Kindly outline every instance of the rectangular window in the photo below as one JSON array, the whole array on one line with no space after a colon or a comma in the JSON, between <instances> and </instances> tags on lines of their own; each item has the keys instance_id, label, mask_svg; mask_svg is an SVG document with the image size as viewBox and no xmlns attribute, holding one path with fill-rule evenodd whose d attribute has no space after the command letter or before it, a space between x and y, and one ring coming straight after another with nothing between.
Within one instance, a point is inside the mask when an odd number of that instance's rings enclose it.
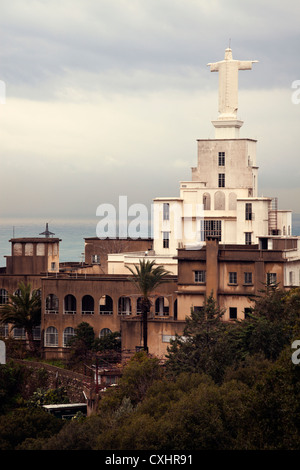
<instances>
[{"instance_id":1,"label":"rectangular window","mask_svg":"<svg viewBox=\"0 0 300 470\"><path fill-rule=\"evenodd\" d=\"M229 318L232 319L237 319L237 308L235 307L230 307L229 310Z\"/></svg>"},{"instance_id":2,"label":"rectangular window","mask_svg":"<svg viewBox=\"0 0 300 470\"><path fill-rule=\"evenodd\" d=\"M267 285L275 285L277 282L277 274L275 273L267 273Z\"/></svg>"},{"instance_id":3,"label":"rectangular window","mask_svg":"<svg viewBox=\"0 0 300 470\"><path fill-rule=\"evenodd\" d=\"M244 284L252 284L252 272L244 272Z\"/></svg>"},{"instance_id":4,"label":"rectangular window","mask_svg":"<svg viewBox=\"0 0 300 470\"><path fill-rule=\"evenodd\" d=\"M204 312L204 307L202 306L194 306L193 311L194 309L194 313L199 313L199 314Z\"/></svg>"},{"instance_id":5,"label":"rectangular window","mask_svg":"<svg viewBox=\"0 0 300 470\"><path fill-rule=\"evenodd\" d=\"M100 255L98 255L94 254L96 255L92 255L92 264L100 264Z\"/></svg>"},{"instance_id":6,"label":"rectangular window","mask_svg":"<svg viewBox=\"0 0 300 470\"><path fill-rule=\"evenodd\" d=\"M246 203L245 206L245 220L252 220L252 203Z\"/></svg>"},{"instance_id":7,"label":"rectangular window","mask_svg":"<svg viewBox=\"0 0 300 470\"><path fill-rule=\"evenodd\" d=\"M252 233L250 232L245 232L245 244L247 245L251 245L252 241Z\"/></svg>"},{"instance_id":8,"label":"rectangular window","mask_svg":"<svg viewBox=\"0 0 300 470\"><path fill-rule=\"evenodd\" d=\"M218 176L218 187L225 187L225 175L224 173L220 173Z\"/></svg>"},{"instance_id":9,"label":"rectangular window","mask_svg":"<svg viewBox=\"0 0 300 470\"><path fill-rule=\"evenodd\" d=\"M225 152L219 152L218 155L218 165L221 166L225 166Z\"/></svg>"},{"instance_id":10,"label":"rectangular window","mask_svg":"<svg viewBox=\"0 0 300 470\"><path fill-rule=\"evenodd\" d=\"M293 286L295 282L295 278L294 273L295 272L291 271L289 273L289 285L292 286Z\"/></svg>"},{"instance_id":11,"label":"rectangular window","mask_svg":"<svg viewBox=\"0 0 300 470\"><path fill-rule=\"evenodd\" d=\"M237 272L229 272L229 284L237 284Z\"/></svg>"},{"instance_id":12,"label":"rectangular window","mask_svg":"<svg viewBox=\"0 0 300 470\"><path fill-rule=\"evenodd\" d=\"M13 327L13 332L14 338L19 339L25 339L26 337L25 328L21 328L15 327L14 329Z\"/></svg>"},{"instance_id":13,"label":"rectangular window","mask_svg":"<svg viewBox=\"0 0 300 470\"><path fill-rule=\"evenodd\" d=\"M8 303L9 298L8 295L8 291L7 291L4 289L0 289L0 305L4 305Z\"/></svg>"},{"instance_id":14,"label":"rectangular window","mask_svg":"<svg viewBox=\"0 0 300 470\"><path fill-rule=\"evenodd\" d=\"M251 313L252 313L252 309L248 307L247 307L244 309L244 313L245 319L249 318Z\"/></svg>"},{"instance_id":15,"label":"rectangular window","mask_svg":"<svg viewBox=\"0 0 300 470\"><path fill-rule=\"evenodd\" d=\"M169 220L169 203L164 203L163 206L163 220Z\"/></svg>"},{"instance_id":16,"label":"rectangular window","mask_svg":"<svg viewBox=\"0 0 300 470\"><path fill-rule=\"evenodd\" d=\"M35 326L37 327L33 327L33 338L36 340L40 340L41 338L41 330L40 326Z\"/></svg>"},{"instance_id":17,"label":"rectangular window","mask_svg":"<svg viewBox=\"0 0 300 470\"><path fill-rule=\"evenodd\" d=\"M7 324L0 326L0 338L1 336L7 338L9 335L9 325Z\"/></svg>"},{"instance_id":18,"label":"rectangular window","mask_svg":"<svg viewBox=\"0 0 300 470\"><path fill-rule=\"evenodd\" d=\"M194 272L194 276L196 284L197 283L205 283L206 281L206 271L204 270L198 270Z\"/></svg>"},{"instance_id":19,"label":"rectangular window","mask_svg":"<svg viewBox=\"0 0 300 470\"><path fill-rule=\"evenodd\" d=\"M201 220L200 223L200 237L201 241L206 241L208 237L214 237L221 241L221 220Z\"/></svg>"},{"instance_id":20,"label":"rectangular window","mask_svg":"<svg viewBox=\"0 0 300 470\"><path fill-rule=\"evenodd\" d=\"M163 248L169 248L169 232L163 232Z\"/></svg>"}]
</instances>

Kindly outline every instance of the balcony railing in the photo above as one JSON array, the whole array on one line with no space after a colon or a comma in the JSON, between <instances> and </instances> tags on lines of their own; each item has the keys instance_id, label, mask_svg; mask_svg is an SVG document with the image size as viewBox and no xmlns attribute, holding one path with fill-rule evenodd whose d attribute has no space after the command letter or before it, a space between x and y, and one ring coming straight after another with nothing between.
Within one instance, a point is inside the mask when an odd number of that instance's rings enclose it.
<instances>
[{"instance_id":1,"label":"balcony railing","mask_svg":"<svg viewBox=\"0 0 300 470\"><path fill-rule=\"evenodd\" d=\"M101 315L112 315L113 313L113 311L111 310L100 310L99 313Z\"/></svg>"}]
</instances>

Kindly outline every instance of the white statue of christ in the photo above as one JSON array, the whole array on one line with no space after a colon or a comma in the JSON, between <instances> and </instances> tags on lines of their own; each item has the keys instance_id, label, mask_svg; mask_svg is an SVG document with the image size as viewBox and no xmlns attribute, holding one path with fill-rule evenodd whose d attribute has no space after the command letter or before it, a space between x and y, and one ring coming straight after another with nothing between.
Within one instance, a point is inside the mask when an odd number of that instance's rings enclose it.
<instances>
[{"instance_id":1,"label":"white statue of christ","mask_svg":"<svg viewBox=\"0 0 300 470\"><path fill-rule=\"evenodd\" d=\"M255 60L248 61L232 60L232 51L229 47L225 51L225 59L222 61L207 64L210 68L210 72L219 72L219 119L237 119L238 99L238 74L239 70L252 70L252 63L259 62Z\"/></svg>"}]
</instances>

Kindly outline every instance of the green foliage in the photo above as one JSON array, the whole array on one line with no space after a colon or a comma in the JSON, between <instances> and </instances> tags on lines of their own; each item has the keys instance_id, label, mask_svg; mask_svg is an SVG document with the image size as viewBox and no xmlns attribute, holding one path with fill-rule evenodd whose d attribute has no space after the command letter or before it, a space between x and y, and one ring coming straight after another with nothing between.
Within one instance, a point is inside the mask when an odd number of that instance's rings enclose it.
<instances>
[{"instance_id":1,"label":"green foliage","mask_svg":"<svg viewBox=\"0 0 300 470\"><path fill-rule=\"evenodd\" d=\"M60 431L62 426L62 422L45 411L38 409L33 410L23 409L17 409L6 415L1 417L0 426L0 450L17 450L28 439L45 439Z\"/></svg>"},{"instance_id":2,"label":"green foliage","mask_svg":"<svg viewBox=\"0 0 300 470\"><path fill-rule=\"evenodd\" d=\"M153 292L156 287L164 282L167 282L167 276L170 275L170 272L165 270L162 265L155 266L155 260L152 261L143 259L139 261L139 265L134 268L127 267L130 271L133 277L129 279L132 280L137 287L143 298L144 299L148 300L149 295Z\"/></svg>"},{"instance_id":3,"label":"green foliage","mask_svg":"<svg viewBox=\"0 0 300 470\"><path fill-rule=\"evenodd\" d=\"M24 368L18 365L14 365L14 363L8 363L8 364L0 366L0 415L4 413L14 405L16 404L17 397L18 397L21 391L21 387L24 379Z\"/></svg>"},{"instance_id":4,"label":"green foliage","mask_svg":"<svg viewBox=\"0 0 300 470\"><path fill-rule=\"evenodd\" d=\"M84 419L80 418L65 423L56 419L62 427L58 428L43 418L35 415L36 408L30 410L35 413L30 417L26 410L21 423L19 413L10 413L0 425L0 449L55 450L143 450L164 452L168 451L223 450L298 450L300 445L300 367L292 363L291 339L299 339L300 291L286 293L272 287L267 289L255 300L252 313L248 319L228 324L222 321L222 313L212 296L208 298L202 312L193 312L187 320L183 338L177 337L169 349L167 367L162 366L157 358L152 358L144 352L137 353L126 365L118 387L109 389L101 399L98 414ZM0 390L8 406L10 393L14 385L20 394L28 378L21 369L12 370L8 367L0 373ZM49 397L53 400L52 391L41 398Z\"/></svg>"},{"instance_id":5,"label":"green foliage","mask_svg":"<svg viewBox=\"0 0 300 470\"><path fill-rule=\"evenodd\" d=\"M183 374L174 383L164 380L154 384L149 390L141 405L128 417L126 421L108 430L103 431L98 440L97 449L141 450L162 451L182 451L224 449L229 448L236 437L236 429L238 421L245 409L245 395L248 391L247 387L241 384L233 383L227 384L220 388L208 376Z\"/></svg>"},{"instance_id":6,"label":"green foliage","mask_svg":"<svg viewBox=\"0 0 300 470\"><path fill-rule=\"evenodd\" d=\"M69 339L68 346L75 349L77 348L80 352L81 349L85 351L88 350L92 349L94 341L94 336L95 338L93 327L86 322L81 322L75 329L75 333L73 337Z\"/></svg>"},{"instance_id":7,"label":"green foliage","mask_svg":"<svg viewBox=\"0 0 300 470\"><path fill-rule=\"evenodd\" d=\"M288 348L275 362L258 357L246 358L238 367L229 369L222 384L216 384L208 375L197 373L193 374L183 373L177 376L173 381L163 375L152 381L139 402L134 406L128 397L116 390L103 399L103 404L98 415L87 418L83 421L78 420L66 423L61 430L47 439L28 440L24 442L22 448L48 450L121 450L176 451L186 452L200 450L295 450L299 448L300 441L299 430L300 407L299 403L300 371L291 361Z\"/></svg>"},{"instance_id":8,"label":"green foliage","mask_svg":"<svg viewBox=\"0 0 300 470\"><path fill-rule=\"evenodd\" d=\"M300 368L291 363L290 348L286 348L282 353L276 362L270 362L269 366L261 376L256 381L251 390L251 399L248 406L243 429L243 439L240 443L243 449L282 450L295 450L299 449L300 439L300 408L299 404L300 380Z\"/></svg>"},{"instance_id":9,"label":"green foliage","mask_svg":"<svg viewBox=\"0 0 300 470\"><path fill-rule=\"evenodd\" d=\"M56 389L43 389L39 388L33 393L32 397L28 400L27 405L30 407L40 407L44 405L70 403L68 398L67 393L64 387L60 387Z\"/></svg>"},{"instance_id":10,"label":"green foliage","mask_svg":"<svg viewBox=\"0 0 300 470\"><path fill-rule=\"evenodd\" d=\"M96 338L94 342L93 349L100 352L111 351L121 352L121 337L120 332L111 332L100 338Z\"/></svg>"},{"instance_id":11,"label":"green foliage","mask_svg":"<svg viewBox=\"0 0 300 470\"><path fill-rule=\"evenodd\" d=\"M253 313L258 316L262 317L266 317L269 321L284 321L284 310L285 312L284 300L287 292L277 286L279 285L267 285L260 291L260 295L255 296L249 299L254 301Z\"/></svg>"},{"instance_id":12,"label":"green foliage","mask_svg":"<svg viewBox=\"0 0 300 470\"><path fill-rule=\"evenodd\" d=\"M240 328L236 328L235 333L236 346L241 359L249 355L261 354L266 358L274 361L278 358L281 352L286 346L290 344L295 333L295 327L300 312L296 310L293 306L295 299L288 295L284 290L280 289L276 286L268 286L260 292L262 294L254 299L254 306L251 313L248 318L238 323Z\"/></svg>"},{"instance_id":13,"label":"green foliage","mask_svg":"<svg viewBox=\"0 0 300 470\"><path fill-rule=\"evenodd\" d=\"M96 359L104 361L107 363L114 363L120 360L121 343L120 332L112 332L101 338L95 338L94 328L86 322L81 322L75 330L75 335L69 340L68 345L70 349L70 355L68 363L69 367L74 368L81 368L83 364L88 365L95 363Z\"/></svg>"},{"instance_id":14,"label":"green foliage","mask_svg":"<svg viewBox=\"0 0 300 470\"><path fill-rule=\"evenodd\" d=\"M142 401L150 385L161 377L162 371L159 364L159 359L148 357L144 350L135 354L124 369L119 384L119 393L121 393L123 397L128 397L134 405Z\"/></svg>"},{"instance_id":15,"label":"green foliage","mask_svg":"<svg viewBox=\"0 0 300 470\"><path fill-rule=\"evenodd\" d=\"M0 322L3 324L10 324L14 327L19 328L24 328L27 334L31 351L35 354L35 347L33 339L33 327L41 325L41 301L39 292L36 290L31 290L31 285L29 284L25 285L22 281L18 286L20 293L15 295L9 294L9 300L7 304L0 307Z\"/></svg>"},{"instance_id":16,"label":"green foliage","mask_svg":"<svg viewBox=\"0 0 300 470\"><path fill-rule=\"evenodd\" d=\"M31 449L36 450L94 450L96 445L97 436L102 432L102 419L98 416L92 416L83 420L82 419L63 422L63 420L57 420L64 424L63 425L60 431L56 433L53 432L51 437L47 439L32 440L24 443L23 449L25 449L25 444L27 444L26 451Z\"/></svg>"},{"instance_id":17,"label":"green foliage","mask_svg":"<svg viewBox=\"0 0 300 470\"><path fill-rule=\"evenodd\" d=\"M21 405L25 405L27 401L31 396L35 390L46 385L48 378L48 373L44 368L38 369L37 368L33 374L31 369L29 368L11 361L10 363L0 366L0 415L12 409Z\"/></svg>"},{"instance_id":18,"label":"green foliage","mask_svg":"<svg viewBox=\"0 0 300 470\"><path fill-rule=\"evenodd\" d=\"M259 355L268 360L275 361L280 355L283 349L292 343L293 338L297 339L297 334L300 334L300 289L288 294L276 286L267 286L258 296L252 299L254 303L251 314L244 320L229 324L221 320L223 313L219 308L211 295L207 300L202 311L191 312L191 316L186 319L186 326L182 337L177 336L168 349L167 371L171 374L178 374L184 370L192 372L204 372L208 374L218 383L222 382L226 368L238 365L248 357Z\"/></svg>"},{"instance_id":19,"label":"green foliage","mask_svg":"<svg viewBox=\"0 0 300 470\"><path fill-rule=\"evenodd\" d=\"M233 355L232 353L233 343L230 342L230 337L231 327L225 324L222 320L223 311L218 306L212 295L207 298L202 311L196 311L192 310L190 317L186 317L186 324L182 337L178 336L172 341L167 353L167 369L170 374L178 374L184 371L201 373L203 372L212 376L217 382L221 382L224 371L224 368L231 363Z\"/></svg>"},{"instance_id":20,"label":"green foliage","mask_svg":"<svg viewBox=\"0 0 300 470\"><path fill-rule=\"evenodd\" d=\"M79 368L82 363L91 363L92 355L91 353L93 348L95 336L93 328L86 322L82 322L75 329L75 333L73 337L69 339L68 345L70 349L69 366L75 368L79 365Z\"/></svg>"},{"instance_id":21,"label":"green foliage","mask_svg":"<svg viewBox=\"0 0 300 470\"><path fill-rule=\"evenodd\" d=\"M109 421L111 421L111 415L116 412L128 399L132 407L134 407L143 400L150 386L162 377L163 372L158 359L149 357L144 351L142 351L135 354L123 369L123 373L116 390L111 390L107 392L104 398L100 401L99 410L99 414L103 416Z\"/></svg>"}]
</instances>

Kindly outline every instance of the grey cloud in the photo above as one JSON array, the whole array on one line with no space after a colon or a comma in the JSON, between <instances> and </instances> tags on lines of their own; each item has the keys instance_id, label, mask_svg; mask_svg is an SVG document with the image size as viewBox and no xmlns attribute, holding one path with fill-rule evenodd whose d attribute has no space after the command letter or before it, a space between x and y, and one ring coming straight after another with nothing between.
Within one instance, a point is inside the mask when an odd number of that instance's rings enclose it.
<instances>
[{"instance_id":1,"label":"grey cloud","mask_svg":"<svg viewBox=\"0 0 300 470\"><path fill-rule=\"evenodd\" d=\"M217 115L217 74L211 74L205 64L222 59L230 37L234 59L258 59L251 72L242 72L239 77L241 93L241 113L248 113L242 131L246 137L255 138L259 129L258 161L262 189L290 185L282 170L283 137L290 143L286 146L285 163L296 165L297 134L291 122L299 122L300 105L289 110L282 100L277 106L276 98L265 97L271 88L289 89L293 80L300 79L299 60L299 1L291 0L288 5L276 0L213 1L201 0L52 0L11 0L2 2L0 21L1 40L0 57L0 78L7 83L7 110L14 97L27 101L22 106L18 103L6 121L1 120L2 148L7 144L6 159L10 164L6 169L7 181L3 181L2 191L10 191L10 177L18 189L5 209L9 213L46 213L93 213L100 202L115 202L118 194L127 194L132 202L150 202L154 196L173 196L178 194L178 181L190 178L190 167L196 163L196 139L214 137L210 121ZM262 91L244 103L245 89ZM78 105L72 115L68 107L70 103ZM298 179L294 176L288 181L296 187ZM29 106L29 101L41 103L41 107ZM56 188L49 196L44 187ZM90 167L91 160L95 161L95 168ZM97 114L102 104L104 112ZM185 168L177 162L186 162ZM183 100L189 101L185 109ZM171 108L168 114L163 107ZM38 112L44 113L39 119Z\"/></svg>"},{"instance_id":2,"label":"grey cloud","mask_svg":"<svg viewBox=\"0 0 300 470\"><path fill-rule=\"evenodd\" d=\"M150 74L148 86L159 88L164 85L163 80L154 78L164 76L166 82L175 83L173 76L189 76L190 69L199 74L203 85L208 82L205 77L207 61L221 60L230 37L235 58L260 59L260 73L242 78L246 87L284 85L297 76L299 66L295 59L299 46L299 3L293 0L289 4L289 8L279 2L237 1L196 2L192 1L166 0L114 2L106 0L61 2L27 1L13 0L6 3L0 19L2 34L1 73L3 78L9 82L13 91L15 85L36 87L46 84L45 93L51 94L49 85L69 77L65 70L72 72L75 83L85 72L93 79L93 86L106 87L108 78L115 73L114 87L121 89L127 75L132 77L132 88L140 88L138 69ZM193 81L179 79L176 84L179 88L198 86Z\"/></svg>"}]
</instances>

